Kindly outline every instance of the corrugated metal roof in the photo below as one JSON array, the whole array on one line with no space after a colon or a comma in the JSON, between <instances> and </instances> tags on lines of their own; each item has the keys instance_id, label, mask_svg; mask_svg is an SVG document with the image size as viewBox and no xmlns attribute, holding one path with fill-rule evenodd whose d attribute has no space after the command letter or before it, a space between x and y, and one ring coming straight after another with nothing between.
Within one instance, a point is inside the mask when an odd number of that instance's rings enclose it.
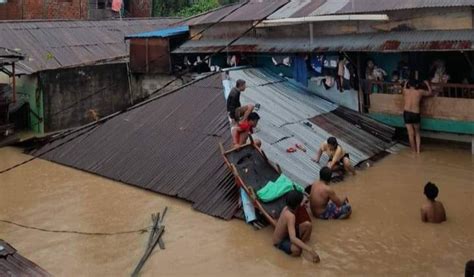
<instances>
[{"instance_id":1,"label":"corrugated metal roof","mask_svg":"<svg viewBox=\"0 0 474 277\"><path fill-rule=\"evenodd\" d=\"M125 39L138 38L163 38L186 34L189 32L189 26L179 26L177 27L176 27L161 29L149 32L140 33L126 36Z\"/></svg>"},{"instance_id":2,"label":"corrugated metal roof","mask_svg":"<svg viewBox=\"0 0 474 277\"><path fill-rule=\"evenodd\" d=\"M24 59L24 56L17 52L10 49L0 47L0 65L10 64L10 63L19 61Z\"/></svg>"},{"instance_id":3,"label":"corrugated metal roof","mask_svg":"<svg viewBox=\"0 0 474 277\"><path fill-rule=\"evenodd\" d=\"M322 158L319 165L311 161L321 143L331 136L336 136L341 145L350 155L351 161L355 164L368 159L391 147L393 143L385 141L360 128L336 114L338 106L314 95L298 85L277 76L263 69L248 69L228 71L233 86L238 78L246 81L248 87L241 95L242 104L257 103L261 106L258 112L261 118L254 136L262 140L262 148L271 161L280 165L284 173L293 180L307 186L318 178L320 166L327 164L327 157ZM307 152L298 151L294 153L287 153L286 148L295 147L296 143L305 145ZM371 122L382 131L387 131L387 127L381 124ZM389 132L393 135L395 129L389 128ZM319 125L314 124L314 118L319 121Z\"/></svg>"},{"instance_id":4,"label":"corrugated metal roof","mask_svg":"<svg viewBox=\"0 0 474 277\"><path fill-rule=\"evenodd\" d=\"M471 29L467 30L433 31L386 32L359 34L315 37L311 45L309 38L257 38L245 37L240 39L227 48L228 52L267 53L285 53L329 51L355 51L378 52L417 51L474 50L474 30ZM187 41L172 53L211 53L221 48L230 42L223 39L204 39L198 40Z\"/></svg>"},{"instance_id":5,"label":"corrugated metal roof","mask_svg":"<svg viewBox=\"0 0 474 277\"><path fill-rule=\"evenodd\" d=\"M386 0L318 0L314 1L310 0L291 0L289 4L286 5L268 17L268 19L278 19L302 17L322 15L345 14L370 13L391 11L408 9L429 8L459 7L468 6L474 6L474 0L398 0L394 1Z\"/></svg>"},{"instance_id":6,"label":"corrugated metal roof","mask_svg":"<svg viewBox=\"0 0 474 277\"><path fill-rule=\"evenodd\" d=\"M129 34L153 30L167 26L178 19L164 18L162 19L142 19L95 21L56 21L12 22L0 23L0 46L15 50L25 55L26 59L18 64L18 70L27 73L33 73L38 71L91 64L128 57L128 45L124 41L124 37Z\"/></svg>"},{"instance_id":7,"label":"corrugated metal roof","mask_svg":"<svg viewBox=\"0 0 474 277\"><path fill-rule=\"evenodd\" d=\"M253 21L260 20L265 18L289 2L289 0L250 0L248 2L227 6L182 22L185 24L190 25L210 24L218 22L234 22Z\"/></svg>"},{"instance_id":8,"label":"corrugated metal roof","mask_svg":"<svg viewBox=\"0 0 474 277\"><path fill-rule=\"evenodd\" d=\"M6 242L0 239L0 276L36 276L40 277L45 276L51 276L49 273L31 261L22 256L18 253L16 249Z\"/></svg>"},{"instance_id":9,"label":"corrugated metal roof","mask_svg":"<svg viewBox=\"0 0 474 277\"><path fill-rule=\"evenodd\" d=\"M43 156L45 159L100 175L111 179L153 191L187 200L193 203L194 208L205 213L227 219L231 218L238 208L238 191L231 174L225 165L218 147L220 141L230 144L230 135L220 74L215 74L191 85L131 109L97 126L86 129L81 136L57 148ZM70 135L44 146L35 153L41 153L59 145L79 135L79 133Z\"/></svg>"}]
</instances>

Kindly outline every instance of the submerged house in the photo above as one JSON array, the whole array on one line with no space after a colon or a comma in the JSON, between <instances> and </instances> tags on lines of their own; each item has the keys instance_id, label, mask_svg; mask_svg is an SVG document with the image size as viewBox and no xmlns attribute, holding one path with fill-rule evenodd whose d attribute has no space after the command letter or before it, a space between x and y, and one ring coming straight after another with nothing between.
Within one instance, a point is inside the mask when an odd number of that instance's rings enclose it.
<instances>
[{"instance_id":1,"label":"submerged house","mask_svg":"<svg viewBox=\"0 0 474 277\"><path fill-rule=\"evenodd\" d=\"M24 55L25 59L16 63L15 74L17 100L27 103L29 111L28 126L33 132L42 133L79 126L101 117L123 109L146 96L141 87L141 83L130 74L128 66L129 44L124 39L125 35L167 27L170 24L176 22L176 19L141 19L98 21L60 21L8 22L0 23L0 46L14 50ZM3 66L4 72L0 74L0 83L6 83L13 70L12 66Z\"/></svg>"},{"instance_id":2,"label":"submerged house","mask_svg":"<svg viewBox=\"0 0 474 277\"><path fill-rule=\"evenodd\" d=\"M379 121L395 127L403 127L402 110L401 82L411 74L418 76L419 80L430 80L438 96L424 100L422 111L422 128L426 135L453 134L447 137L459 139L470 142L474 133L474 70L473 65L474 57L473 0L447 1L401 1L335 0L311 1L293 0L289 1L255 1L229 6L188 20L191 39L173 51L174 55L191 59L208 56L220 50L221 55L213 55L211 65L226 67L244 65L260 66L293 80L310 91L335 103L365 114ZM266 9L256 9L260 5Z\"/></svg>"}]
</instances>

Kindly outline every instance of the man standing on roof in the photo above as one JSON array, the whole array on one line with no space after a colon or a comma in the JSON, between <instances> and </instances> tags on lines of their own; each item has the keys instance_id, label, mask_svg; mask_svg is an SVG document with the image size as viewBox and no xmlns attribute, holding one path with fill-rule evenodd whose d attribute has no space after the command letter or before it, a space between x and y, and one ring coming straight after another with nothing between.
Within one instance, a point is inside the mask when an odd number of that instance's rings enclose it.
<instances>
[{"instance_id":1,"label":"man standing on roof","mask_svg":"<svg viewBox=\"0 0 474 277\"><path fill-rule=\"evenodd\" d=\"M404 111L403 116L405 124L408 134L410 145L413 152L420 153L421 140L420 133L420 124L421 120L420 111L420 104L423 97L434 96L431 86L427 81L424 82L426 86L427 90L421 88L421 82L412 78L405 84L403 89L404 107Z\"/></svg>"},{"instance_id":2,"label":"man standing on roof","mask_svg":"<svg viewBox=\"0 0 474 277\"><path fill-rule=\"evenodd\" d=\"M349 158L349 154L345 152L343 148L339 145L335 137L330 137L326 142L322 143L314 159L311 159L318 164L323 153L325 153L328 155L329 159L327 166L333 171L338 169L338 167L343 166L345 170L355 175L356 173L351 163Z\"/></svg>"},{"instance_id":3,"label":"man standing on roof","mask_svg":"<svg viewBox=\"0 0 474 277\"><path fill-rule=\"evenodd\" d=\"M248 104L250 105L241 106L240 100L240 96L241 92L245 91L246 87L246 82L240 79L236 81L236 85L231 91L227 99L227 108L228 114L232 121L232 125L236 124L241 120L246 120L251 112L254 110L254 105Z\"/></svg>"}]
</instances>

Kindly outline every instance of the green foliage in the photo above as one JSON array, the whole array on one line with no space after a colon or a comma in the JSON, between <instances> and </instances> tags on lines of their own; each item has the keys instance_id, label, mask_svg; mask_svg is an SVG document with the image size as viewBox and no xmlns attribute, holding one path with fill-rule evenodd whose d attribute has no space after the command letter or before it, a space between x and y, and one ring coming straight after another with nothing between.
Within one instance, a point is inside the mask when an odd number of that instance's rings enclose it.
<instances>
[{"instance_id":1,"label":"green foliage","mask_svg":"<svg viewBox=\"0 0 474 277\"><path fill-rule=\"evenodd\" d=\"M216 8L222 5L232 4L233 3L238 2L238 0L153 0L153 7L152 16L156 17L177 16L187 17L199 14Z\"/></svg>"},{"instance_id":2,"label":"green foliage","mask_svg":"<svg viewBox=\"0 0 474 277\"><path fill-rule=\"evenodd\" d=\"M216 0L200 0L198 1L192 5L181 10L175 15L183 17L188 17L202 13L216 8L219 7L219 2Z\"/></svg>"}]
</instances>

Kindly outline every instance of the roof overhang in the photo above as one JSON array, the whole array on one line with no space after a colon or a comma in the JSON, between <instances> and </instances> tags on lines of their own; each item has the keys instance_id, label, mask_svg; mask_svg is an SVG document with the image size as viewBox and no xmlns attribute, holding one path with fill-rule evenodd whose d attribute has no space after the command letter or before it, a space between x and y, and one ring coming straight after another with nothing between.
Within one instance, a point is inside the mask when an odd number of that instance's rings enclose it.
<instances>
[{"instance_id":1,"label":"roof overhang","mask_svg":"<svg viewBox=\"0 0 474 277\"><path fill-rule=\"evenodd\" d=\"M310 52L338 52L342 51L351 52L399 52L430 51L434 52L441 51L474 51L474 30L469 29L467 30L456 30L444 31L440 30L432 31L385 32L358 34L323 36L299 38L264 38L244 37L229 45L231 41L223 39L205 39L188 41L173 52L177 54L196 53L211 53L215 52L223 47L229 52L256 53L287 53Z\"/></svg>"},{"instance_id":2,"label":"roof overhang","mask_svg":"<svg viewBox=\"0 0 474 277\"><path fill-rule=\"evenodd\" d=\"M271 27L289 25L299 24L306 23L323 22L334 21L385 21L389 20L388 15L384 14L351 14L347 15L331 15L313 16L293 18L275 19L265 20L256 26L259 27Z\"/></svg>"}]
</instances>

